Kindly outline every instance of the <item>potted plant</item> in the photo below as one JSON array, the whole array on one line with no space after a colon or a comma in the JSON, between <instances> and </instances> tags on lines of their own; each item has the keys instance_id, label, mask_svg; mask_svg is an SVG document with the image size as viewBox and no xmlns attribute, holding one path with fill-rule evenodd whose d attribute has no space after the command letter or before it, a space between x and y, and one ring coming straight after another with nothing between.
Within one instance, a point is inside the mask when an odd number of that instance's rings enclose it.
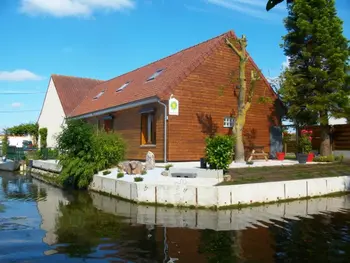
<instances>
[{"instance_id":1,"label":"potted plant","mask_svg":"<svg viewBox=\"0 0 350 263\"><path fill-rule=\"evenodd\" d=\"M313 131L304 129L301 131L301 135L299 139L299 149L300 151L297 156L298 162L303 164L307 162L311 159L312 162L313 156L312 152L311 154L312 148L312 142L311 144L312 138L311 136Z\"/></svg>"},{"instance_id":2,"label":"potted plant","mask_svg":"<svg viewBox=\"0 0 350 263\"><path fill-rule=\"evenodd\" d=\"M290 140L291 138L291 134L289 134L287 130L286 130L282 132L282 139L284 150L284 152L277 152L276 154L277 160L279 160L283 161L285 158L285 156L287 152L287 144Z\"/></svg>"}]
</instances>

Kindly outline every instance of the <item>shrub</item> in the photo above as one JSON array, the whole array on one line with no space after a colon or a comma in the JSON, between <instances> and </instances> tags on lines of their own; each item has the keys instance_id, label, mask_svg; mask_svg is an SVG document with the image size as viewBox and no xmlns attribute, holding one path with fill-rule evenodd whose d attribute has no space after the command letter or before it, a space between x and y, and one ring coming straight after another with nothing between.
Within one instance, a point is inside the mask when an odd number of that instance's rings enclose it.
<instances>
[{"instance_id":1,"label":"shrub","mask_svg":"<svg viewBox=\"0 0 350 263\"><path fill-rule=\"evenodd\" d=\"M100 171L110 168L114 166L124 159L125 149L125 143L119 135L113 133L109 134L100 131L97 134L93 126L81 120L68 120L62 131L57 137L58 148L61 153L59 159L62 170L60 177L64 186L71 186L79 188L87 188L91 181L92 181L93 175Z\"/></svg>"},{"instance_id":2,"label":"shrub","mask_svg":"<svg viewBox=\"0 0 350 263\"><path fill-rule=\"evenodd\" d=\"M104 170L106 171L103 171L103 175L107 175L111 173L112 172L108 170Z\"/></svg>"},{"instance_id":3,"label":"shrub","mask_svg":"<svg viewBox=\"0 0 350 263\"><path fill-rule=\"evenodd\" d=\"M122 172L118 172L117 177L118 178L123 178L124 177L124 173Z\"/></svg>"},{"instance_id":4,"label":"shrub","mask_svg":"<svg viewBox=\"0 0 350 263\"><path fill-rule=\"evenodd\" d=\"M143 181L143 178L141 177L134 177L134 182L139 182Z\"/></svg>"},{"instance_id":5,"label":"shrub","mask_svg":"<svg viewBox=\"0 0 350 263\"><path fill-rule=\"evenodd\" d=\"M108 133L100 131L93 136L93 145L94 157L98 170L100 170L114 166L118 165L124 158L125 154L126 145L124 141L118 134L114 133Z\"/></svg>"},{"instance_id":6,"label":"shrub","mask_svg":"<svg viewBox=\"0 0 350 263\"><path fill-rule=\"evenodd\" d=\"M142 170L141 173L141 175L146 175L147 174L147 170Z\"/></svg>"},{"instance_id":7,"label":"shrub","mask_svg":"<svg viewBox=\"0 0 350 263\"><path fill-rule=\"evenodd\" d=\"M167 164L169 165L165 165L165 170L168 171L169 171L170 168L173 167L173 164Z\"/></svg>"},{"instance_id":8,"label":"shrub","mask_svg":"<svg viewBox=\"0 0 350 263\"><path fill-rule=\"evenodd\" d=\"M316 162L342 162L344 158L344 156L342 155L338 156L331 155L327 156L318 156L314 157L313 161Z\"/></svg>"},{"instance_id":9,"label":"shrub","mask_svg":"<svg viewBox=\"0 0 350 263\"><path fill-rule=\"evenodd\" d=\"M42 148L46 148L47 146L47 136L48 132L47 128L41 128L39 129L40 141L40 147Z\"/></svg>"},{"instance_id":10,"label":"shrub","mask_svg":"<svg viewBox=\"0 0 350 263\"><path fill-rule=\"evenodd\" d=\"M6 131L5 134L3 138L2 139L2 155L5 156L7 155L9 143L8 140L8 135Z\"/></svg>"},{"instance_id":11,"label":"shrub","mask_svg":"<svg viewBox=\"0 0 350 263\"><path fill-rule=\"evenodd\" d=\"M206 137L206 159L212 169L222 169L225 171L227 171L230 163L232 162L233 154L233 149L235 142L234 137L226 135L217 135L213 137Z\"/></svg>"},{"instance_id":12,"label":"shrub","mask_svg":"<svg viewBox=\"0 0 350 263\"><path fill-rule=\"evenodd\" d=\"M253 165L255 163L252 161L247 161L246 164L249 165Z\"/></svg>"}]
</instances>

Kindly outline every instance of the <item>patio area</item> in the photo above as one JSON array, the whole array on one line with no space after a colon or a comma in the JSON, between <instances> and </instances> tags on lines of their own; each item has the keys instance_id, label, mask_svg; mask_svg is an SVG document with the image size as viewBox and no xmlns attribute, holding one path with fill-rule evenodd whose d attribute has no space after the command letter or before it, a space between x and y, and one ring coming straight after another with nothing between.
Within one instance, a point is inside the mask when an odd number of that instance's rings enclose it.
<instances>
[{"instance_id":1,"label":"patio area","mask_svg":"<svg viewBox=\"0 0 350 263\"><path fill-rule=\"evenodd\" d=\"M281 161L277 160L267 160L269 161L261 160L254 160L254 162L251 166L245 163L237 163L233 162L230 164L230 168L234 169L238 168L259 167L283 166L285 166L295 165L299 164L297 160L285 160ZM160 163L156 163L156 167L164 167L167 165L171 164L176 168L200 168L200 163L199 161L197 162L178 162ZM316 164L316 162L309 162L311 163L307 163L307 165Z\"/></svg>"}]
</instances>

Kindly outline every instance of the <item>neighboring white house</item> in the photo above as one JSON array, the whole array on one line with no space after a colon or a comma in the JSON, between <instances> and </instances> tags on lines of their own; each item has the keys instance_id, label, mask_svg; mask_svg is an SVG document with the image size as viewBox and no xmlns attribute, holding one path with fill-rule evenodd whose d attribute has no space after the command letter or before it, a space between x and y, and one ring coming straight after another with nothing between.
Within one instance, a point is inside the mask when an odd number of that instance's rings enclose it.
<instances>
[{"instance_id":1,"label":"neighboring white house","mask_svg":"<svg viewBox=\"0 0 350 263\"><path fill-rule=\"evenodd\" d=\"M347 119L345 118L338 118L330 117L329 120L329 124L332 125L340 125L347 124Z\"/></svg>"},{"instance_id":2,"label":"neighboring white house","mask_svg":"<svg viewBox=\"0 0 350 263\"><path fill-rule=\"evenodd\" d=\"M39 129L44 127L48 129L47 144L48 147L56 147L56 136L61 130L61 128L64 123L66 116L70 114L78 105L90 90L104 81L92 79L58 75L52 75L50 79L48 87L41 111L38 120Z\"/></svg>"}]
</instances>

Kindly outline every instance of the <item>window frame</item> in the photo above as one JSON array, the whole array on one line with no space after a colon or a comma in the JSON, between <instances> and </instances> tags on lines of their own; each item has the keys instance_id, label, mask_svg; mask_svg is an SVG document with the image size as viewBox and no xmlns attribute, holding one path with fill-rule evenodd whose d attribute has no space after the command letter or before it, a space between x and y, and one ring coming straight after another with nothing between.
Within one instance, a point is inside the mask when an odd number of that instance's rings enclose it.
<instances>
[{"instance_id":1,"label":"window frame","mask_svg":"<svg viewBox=\"0 0 350 263\"><path fill-rule=\"evenodd\" d=\"M140 115L140 146L143 147L152 146L156 146L156 113L155 111L151 111L149 112L141 112Z\"/></svg>"},{"instance_id":2,"label":"window frame","mask_svg":"<svg viewBox=\"0 0 350 263\"><path fill-rule=\"evenodd\" d=\"M225 116L223 120L223 127L226 128L233 128L234 124L234 119L233 117Z\"/></svg>"},{"instance_id":3,"label":"window frame","mask_svg":"<svg viewBox=\"0 0 350 263\"><path fill-rule=\"evenodd\" d=\"M161 74L163 73L165 69L163 68L159 68L161 69L157 69L156 72L155 72L145 81L147 82L151 81L155 79Z\"/></svg>"},{"instance_id":4,"label":"window frame","mask_svg":"<svg viewBox=\"0 0 350 263\"><path fill-rule=\"evenodd\" d=\"M100 98L105 92L105 90L100 91L94 98L93 96L93 100L96 100Z\"/></svg>"}]
</instances>

